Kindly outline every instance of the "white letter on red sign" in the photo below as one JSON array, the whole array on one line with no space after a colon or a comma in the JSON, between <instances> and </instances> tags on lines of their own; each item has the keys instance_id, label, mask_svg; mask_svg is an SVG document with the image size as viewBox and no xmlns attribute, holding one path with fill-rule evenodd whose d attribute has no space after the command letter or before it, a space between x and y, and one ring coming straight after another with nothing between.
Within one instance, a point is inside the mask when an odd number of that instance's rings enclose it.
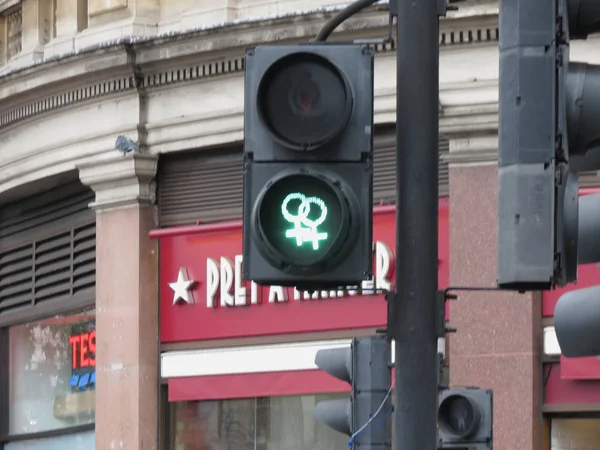
<instances>
[{"instance_id":1,"label":"white letter on red sign","mask_svg":"<svg viewBox=\"0 0 600 450\"><path fill-rule=\"evenodd\" d=\"M376 244L375 255L376 253L376 278L375 287L379 290L391 290L390 270L392 265L393 254L389 247L384 242L378 241Z\"/></svg>"},{"instance_id":2,"label":"white letter on red sign","mask_svg":"<svg viewBox=\"0 0 600 450\"><path fill-rule=\"evenodd\" d=\"M207 307L211 308L215 308L217 306L217 302L215 300L215 296L218 290L219 286L219 268L217 262L211 258L207 258L207 272L206 276L207 288Z\"/></svg>"},{"instance_id":3,"label":"white letter on red sign","mask_svg":"<svg viewBox=\"0 0 600 450\"><path fill-rule=\"evenodd\" d=\"M243 255L236 255L235 258L235 277L234 275L235 283L234 293L235 297L235 306L242 306L246 305L246 288L243 282L242 277L242 271Z\"/></svg>"},{"instance_id":4,"label":"white letter on red sign","mask_svg":"<svg viewBox=\"0 0 600 450\"><path fill-rule=\"evenodd\" d=\"M234 301L234 296L232 292L234 278L233 273L233 265L230 259L225 257L221 257L220 266L220 302L221 306L235 306Z\"/></svg>"},{"instance_id":5,"label":"white letter on red sign","mask_svg":"<svg viewBox=\"0 0 600 450\"><path fill-rule=\"evenodd\" d=\"M287 289L280 286L271 286L269 289L269 295L268 302L270 303L281 302L285 302L288 300Z\"/></svg>"}]
</instances>

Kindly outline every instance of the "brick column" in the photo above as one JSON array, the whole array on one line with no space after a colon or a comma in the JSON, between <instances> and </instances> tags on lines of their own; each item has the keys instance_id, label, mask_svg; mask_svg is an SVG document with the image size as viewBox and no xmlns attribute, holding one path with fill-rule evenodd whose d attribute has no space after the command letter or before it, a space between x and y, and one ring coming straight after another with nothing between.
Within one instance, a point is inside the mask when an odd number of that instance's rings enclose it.
<instances>
[{"instance_id":1,"label":"brick column","mask_svg":"<svg viewBox=\"0 0 600 450\"><path fill-rule=\"evenodd\" d=\"M148 450L157 449L158 361L158 243L148 238L149 230L156 227L154 206L155 200L154 178L158 161L155 156L132 155L79 166L80 180L94 189L97 199L92 205L97 212L96 251L96 327L97 331L96 386L96 450L141 449Z\"/></svg>"},{"instance_id":2,"label":"brick column","mask_svg":"<svg viewBox=\"0 0 600 450\"><path fill-rule=\"evenodd\" d=\"M499 450L538 450L541 443L541 311L541 299L539 295L530 293L523 295L500 292L458 292L459 298L450 304L450 323L459 330L450 337L450 385L472 385L494 389L494 449ZM450 284L456 286L479 286L490 287L496 285L497 195L497 134L488 133L453 135L450 140Z\"/></svg>"}]
</instances>

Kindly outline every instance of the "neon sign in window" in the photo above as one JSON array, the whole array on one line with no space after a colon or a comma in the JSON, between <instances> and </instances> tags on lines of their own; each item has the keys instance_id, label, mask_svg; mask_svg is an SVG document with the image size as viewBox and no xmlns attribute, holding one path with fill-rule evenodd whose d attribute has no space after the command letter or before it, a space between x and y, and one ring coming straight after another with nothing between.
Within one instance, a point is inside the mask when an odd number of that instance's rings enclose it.
<instances>
[{"instance_id":1,"label":"neon sign in window","mask_svg":"<svg viewBox=\"0 0 600 450\"><path fill-rule=\"evenodd\" d=\"M73 390L85 390L93 388L96 380L95 373L96 334L95 330L88 333L84 333L73 335L68 339L72 350L72 374L69 385Z\"/></svg>"}]
</instances>

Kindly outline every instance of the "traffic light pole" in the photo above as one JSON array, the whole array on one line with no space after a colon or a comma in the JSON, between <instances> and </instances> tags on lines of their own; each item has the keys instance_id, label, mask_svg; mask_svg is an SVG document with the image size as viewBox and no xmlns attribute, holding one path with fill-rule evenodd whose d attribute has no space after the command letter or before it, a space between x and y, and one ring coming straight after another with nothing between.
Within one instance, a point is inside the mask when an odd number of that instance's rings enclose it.
<instances>
[{"instance_id":1,"label":"traffic light pole","mask_svg":"<svg viewBox=\"0 0 600 450\"><path fill-rule=\"evenodd\" d=\"M437 446L437 415L438 399L437 381L438 373L437 340L435 326L436 306L435 295L438 285L438 195L439 55L438 0L397 0L397 201L396 224L396 289L393 324L388 324L395 339L395 427L394 450L435 450Z\"/></svg>"}]
</instances>

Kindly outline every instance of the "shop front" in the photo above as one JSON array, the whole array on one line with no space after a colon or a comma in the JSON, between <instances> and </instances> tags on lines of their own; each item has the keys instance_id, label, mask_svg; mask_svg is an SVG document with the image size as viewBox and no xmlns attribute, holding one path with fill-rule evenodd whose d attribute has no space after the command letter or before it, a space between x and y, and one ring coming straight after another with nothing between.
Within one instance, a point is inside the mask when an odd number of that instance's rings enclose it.
<instances>
[{"instance_id":1,"label":"shop front","mask_svg":"<svg viewBox=\"0 0 600 450\"><path fill-rule=\"evenodd\" d=\"M275 286L264 287L241 281L241 221L161 229L150 234L160 240L161 375L168 388L168 406L162 409L167 416L168 448L183 450L202 449L309 448L317 450L344 447L348 439L315 421L313 415L315 404L324 399L343 398L349 386L318 370L314 364L315 353L321 349L348 345L351 337L373 333L386 323L386 302L381 292L390 289L394 285L395 249L395 207L376 207L374 214L374 277L355 289L311 293ZM439 264L439 284L446 287L449 275L448 208L447 199L440 199L439 220L440 259Z\"/></svg>"},{"instance_id":2,"label":"shop front","mask_svg":"<svg viewBox=\"0 0 600 450\"><path fill-rule=\"evenodd\" d=\"M96 223L94 212L87 207L94 194L78 182L70 182L48 190L43 194L27 197L3 206L0 212L0 450L90 450L95 448L96 321L95 294Z\"/></svg>"}]
</instances>

